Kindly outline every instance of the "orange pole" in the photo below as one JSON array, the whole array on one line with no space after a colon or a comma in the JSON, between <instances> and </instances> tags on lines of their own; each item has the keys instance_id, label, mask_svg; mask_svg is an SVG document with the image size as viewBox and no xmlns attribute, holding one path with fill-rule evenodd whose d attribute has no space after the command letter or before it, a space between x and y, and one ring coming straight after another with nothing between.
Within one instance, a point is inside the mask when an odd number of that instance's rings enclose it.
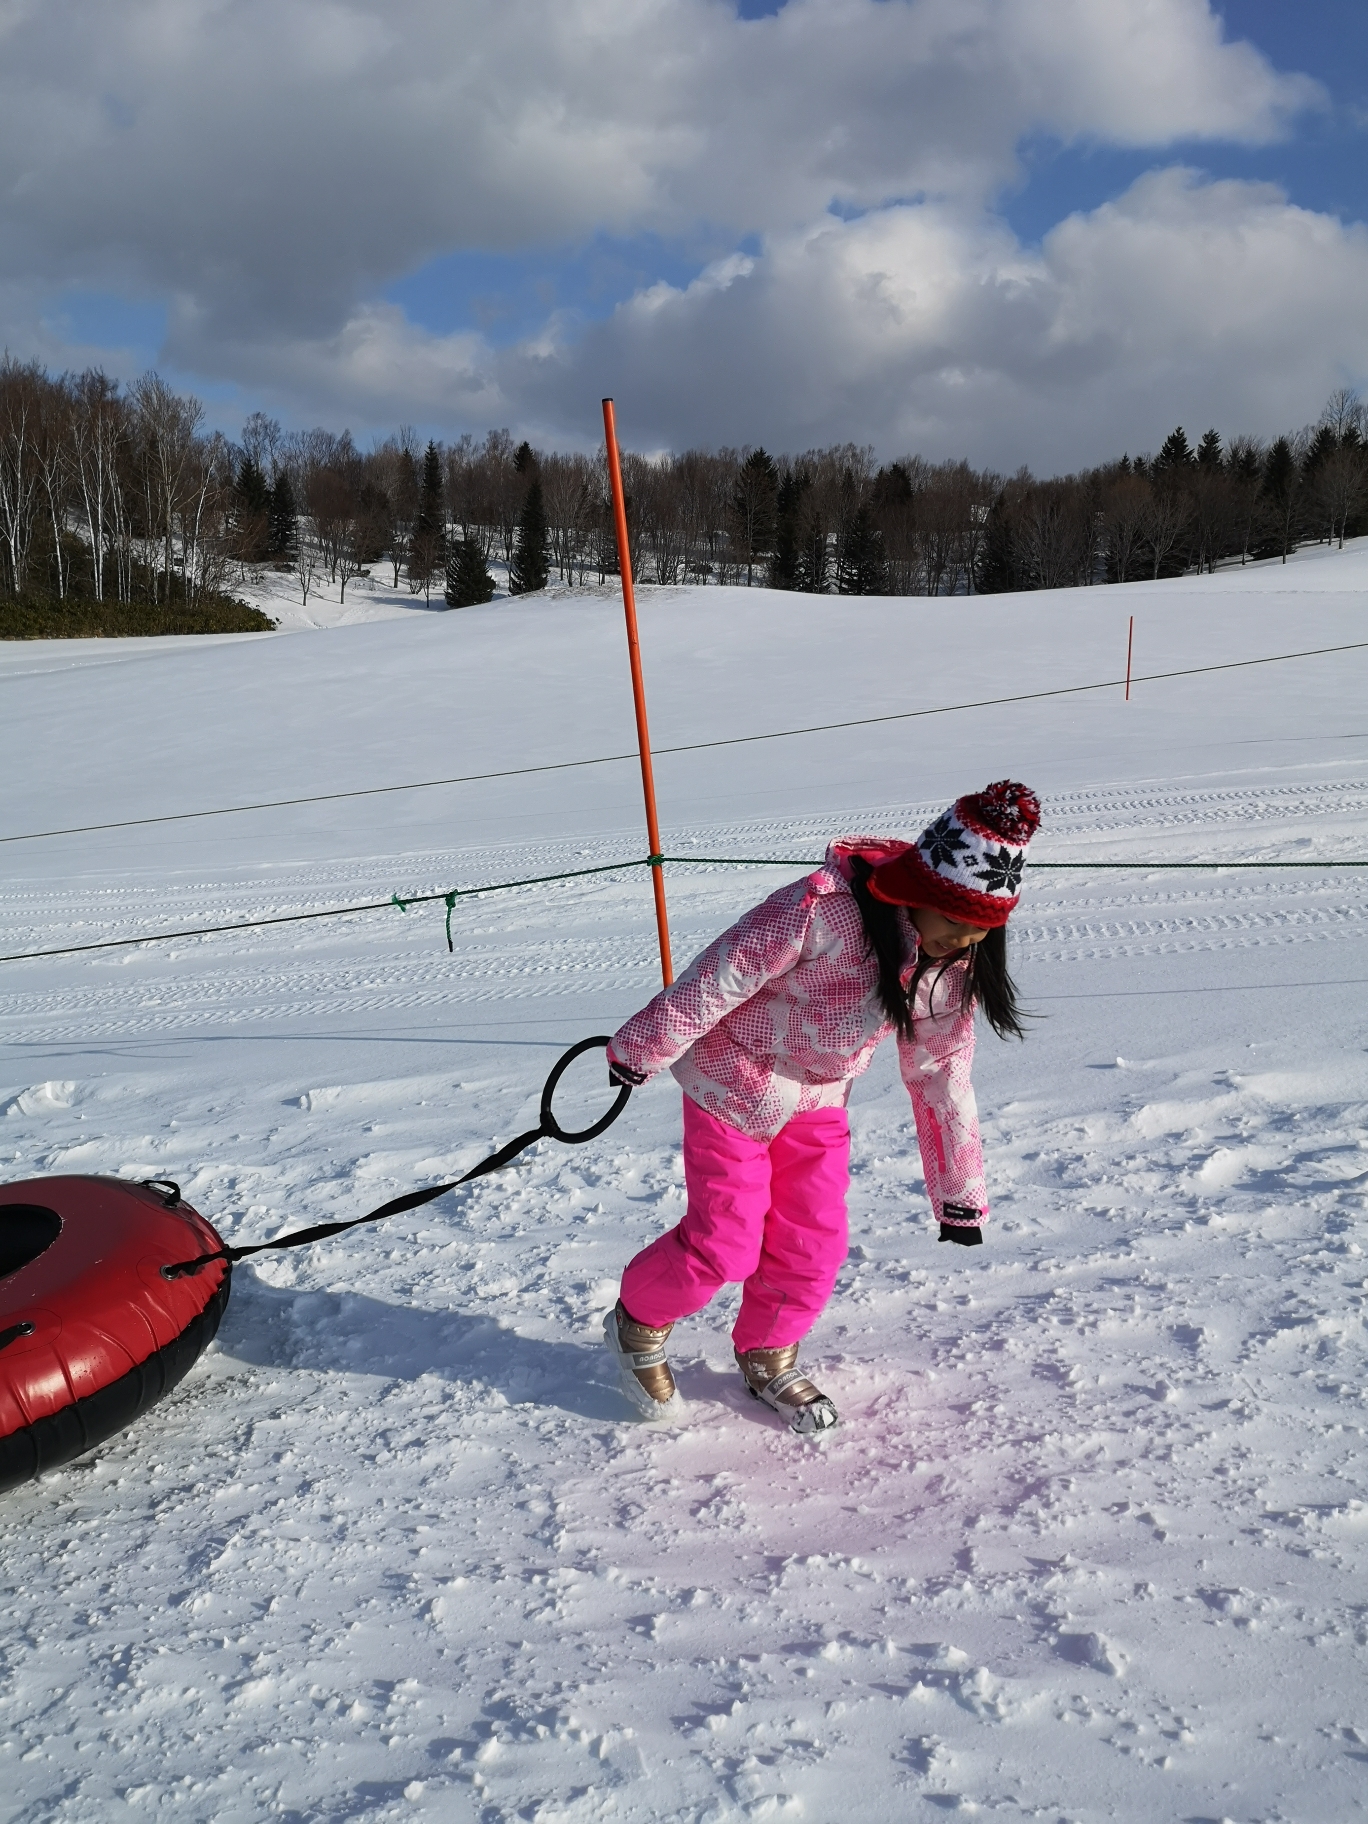
<instances>
[{"instance_id":1,"label":"orange pole","mask_svg":"<svg viewBox=\"0 0 1368 1824\"><path fill-rule=\"evenodd\" d=\"M632 574L625 501L616 431L613 399L605 398L602 403L619 566L624 604L634 704L642 778L663 983L668 987L674 980L669 935L658 822Z\"/></svg>"},{"instance_id":2,"label":"orange pole","mask_svg":"<svg viewBox=\"0 0 1368 1824\"><path fill-rule=\"evenodd\" d=\"M1130 696L1134 618L1132 614L1129 618L1125 689L1125 701L1129 702Z\"/></svg>"}]
</instances>

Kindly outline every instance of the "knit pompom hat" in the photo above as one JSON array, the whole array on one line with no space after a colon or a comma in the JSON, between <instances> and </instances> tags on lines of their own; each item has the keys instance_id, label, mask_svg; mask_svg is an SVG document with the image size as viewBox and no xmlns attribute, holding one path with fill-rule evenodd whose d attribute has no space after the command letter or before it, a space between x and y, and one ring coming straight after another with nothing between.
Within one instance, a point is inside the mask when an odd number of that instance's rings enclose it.
<instances>
[{"instance_id":1,"label":"knit pompom hat","mask_svg":"<svg viewBox=\"0 0 1368 1824\"><path fill-rule=\"evenodd\" d=\"M1038 797L1021 783L1005 780L992 783L981 792L961 797L902 854L872 870L868 883L870 892L885 903L933 909L964 924L987 929L1004 925L1017 905L1029 841L1041 822Z\"/></svg>"}]
</instances>

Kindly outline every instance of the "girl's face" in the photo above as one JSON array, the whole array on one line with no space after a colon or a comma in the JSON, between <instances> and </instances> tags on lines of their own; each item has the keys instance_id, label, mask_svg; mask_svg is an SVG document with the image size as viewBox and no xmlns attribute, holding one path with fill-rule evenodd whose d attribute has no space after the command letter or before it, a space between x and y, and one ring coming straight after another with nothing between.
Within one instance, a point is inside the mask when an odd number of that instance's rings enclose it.
<instances>
[{"instance_id":1,"label":"girl's face","mask_svg":"<svg viewBox=\"0 0 1368 1824\"><path fill-rule=\"evenodd\" d=\"M918 933L923 952L933 959L939 960L961 953L981 941L987 934L987 930L954 920L931 908L908 907L908 914Z\"/></svg>"}]
</instances>

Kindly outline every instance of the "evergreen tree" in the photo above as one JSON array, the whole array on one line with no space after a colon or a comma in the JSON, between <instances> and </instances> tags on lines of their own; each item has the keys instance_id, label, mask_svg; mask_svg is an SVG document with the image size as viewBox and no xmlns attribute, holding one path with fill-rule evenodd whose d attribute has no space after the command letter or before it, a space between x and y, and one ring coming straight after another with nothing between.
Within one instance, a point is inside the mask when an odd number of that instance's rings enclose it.
<instances>
[{"instance_id":1,"label":"evergreen tree","mask_svg":"<svg viewBox=\"0 0 1368 1824\"><path fill-rule=\"evenodd\" d=\"M448 552L446 575L445 601L451 609L482 604L491 600L495 591L495 583L488 570L484 552L476 541L468 537L454 541Z\"/></svg>"},{"instance_id":2,"label":"evergreen tree","mask_svg":"<svg viewBox=\"0 0 1368 1824\"><path fill-rule=\"evenodd\" d=\"M988 512L976 583L977 592L981 594L1003 593L1022 590L1028 586L1023 573L1023 566L1005 492L1000 492Z\"/></svg>"},{"instance_id":3,"label":"evergreen tree","mask_svg":"<svg viewBox=\"0 0 1368 1824\"><path fill-rule=\"evenodd\" d=\"M391 501L391 516L389 553L394 587L398 588L401 569L408 559L421 489L418 467L411 449L404 445L399 451L395 468L395 478Z\"/></svg>"},{"instance_id":4,"label":"evergreen tree","mask_svg":"<svg viewBox=\"0 0 1368 1824\"><path fill-rule=\"evenodd\" d=\"M873 522L879 533L886 577L886 593L912 593L917 586L921 555L917 533L918 499L907 464L895 462L878 469L868 494ZM977 528L964 547L971 569L965 580L971 593L976 584L972 569L982 528Z\"/></svg>"},{"instance_id":5,"label":"evergreen tree","mask_svg":"<svg viewBox=\"0 0 1368 1824\"><path fill-rule=\"evenodd\" d=\"M1262 465L1258 446L1248 438L1238 438L1233 441L1229 459L1230 472L1236 479L1249 484L1258 484L1262 479Z\"/></svg>"},{"instance_id":6,"label":"evergreen tree","mask_svg":"<svg viewBox=\"0 0 1368 1824\"><path fill-rule=\"evenodd\" d=\"M1175 471L1180 473L1194 466L1195 459L1183 429L1179 425L1165 440L1153 465L1155 473Z\"/></svg>"},{"instance_id":7,"label":"evergreen tree","mask_svg":"<svg viewBox=\"0 0 1368 1824\"><path fill-rule=\"evenodd\" d=\"M415 584L424 587L430 601L431 579L445 568L446 518L443 473L440 453L434 441L429 441L424 457L416 511L410 540L408 569L411 589Z\"/></svg>"},{"instance_id":8,"label":"evergreen tree","mask_svg":"<svg viewBox=\"0 0 1368 1824\"><path fill-rule=\"evenodd\" d=\"M1295 454L1287 437L1281 435L1271 446L1265 460L1259 498L1269 532L1256 551L1255 556L1280 555L1285 563L1288 552L1295 546L1300 528L1301 478Z\"/></svg>"},{"instance_id":9,"label":"evergreen tree","mask_svg":"<svg viewBox=\"0 0 1368 1824\"><path fill-rule=\"evenodd\" d=\"M293 554L297 544L298 516L294 493L288 472L282 467L276 474L269 496L269 550L272 555L287 557Z\"/></svg>"},{"instance_id":10,"label":"evergreen tree","mask_svg":"<svg viewBox=\"0 0 1368 1824\"><path fill-rule=\"evenodd\" d=\"M519 475L525 475L535 468L537 460L530 443L525 440L518 446L513 458L513 469Z\"/></svg>"},{"instance_id":11,"label":"evergreen tree","mask_svg":"<svg viewBox=\"0 0 1368 1824\"><path fill-rule=\"evenodd\" d=\"M875 477L872 490L872 499L876 510L902 508L912 501L914 492L911 479L906 466L899 461L880 468Z\"/></svg>"},{"instance_id":12,"label":"evergreen tree","mask_svg":"<svg viewBox=\"0 0 1368 1824\"><path fill-rule=\"evenodd\" d=\"M357 511L353 538L359 566L364 568L378 561L389 549L393 536L393 514L389 497L383 488L368 480L362 482L357 499Z\"/></svg>"},{"instance_id":13,"label":"evergreen tree","mask_svg":"<svg viewBox=\"0 0 1368 1824\"><path fill-rule=\"evenodd\" d=\"M242 459L234 484L236 503L234 514L236 554L245 561L255 561L265 555L270 545L270 487L258 462L249 454Z\"/></svg>"},{"instance_id":14,"label":"evergreen tree","mask_svg":"<svg viewBox=\"0 0 1368 1824\"><path fill-rule=\"evenodd\" d=\"M1189 543L1199 576L1204 570L1212 574L1216 562L1229 548L1242 507L1238 485L1224 456L1219 433L1210 428L1199 442L1190 489L1192 505L1192 523Z\"/></svg>"},{"instance_id":15,"label":"evergreen tree","mask_svg":"<svg viewBox=\"0 0 1368 1824\"><path fill-rule=\"evenodd\" d=\"M751 585L756 561L773 550L779 482L776 465L762 446L752 452L741 466L730 504L733 533L736 545L745 558L747 586Z\"/></svg>"},{"instance_id":16,"label":"evergreen tree","mask_svg":"<svg viewBox=\"0 0 1368 1824\"><path fill-rule=\"evenodd\" d=\"M868 505L861 505L852 517L843 545L837 573L837 590L839 594L865 596L886 594L888 589L888 572L882 536Z\"/></svg>"},{"instance_id":17,"label":"evergreen tree","mask_svg":"<svg viewBox=\"0 0 1368 1824\"><path fill-rule=\"evenodd\" d=\"M801 574L803 568L802 529L804 498L811 485L810 477L801 469L789 469L782 476L777 493L775 530L768 585L775 589L794 590L802 587Z\"/></svg>"},{"instance_id":18,"label":"evergreen tree","mask_svg":"<svg viewBox=\"0 0 1368 1824\"><path fill-rule=\"evenodd\" d=\"M247 455L243 459L238 471L235 485L241 516L254 517L268 514L270 505L270 487L260 466L251 456Z\"/></svg>"},{"instance_id":19,"label":"evergreen tree","mask_svg":"<svg viewBox=\"0 0 1368 1824\"><path fill-rule=\"evenodd\" d=\"M549 574L548 549L548 530L541 478L534 470L518 523L515 549L509 571L509 594L521 595L545 588Z\"/></svg>"},{"instance_id":20,"label":"evergreen tree","mask_svg":"<svg viewBox=\"0 0 1368 1824\"><path fill-rule=\"evenodd\" d=\"M1306 480L1311 481L1328 458L1340 447L1339 440L1333 428L1327 424L1322 423L1318 428L1307 451L1303 471Z\"/></svg>"},{"instance_id":21,"label":"evergreen tree","mask_svg":"<svg viewBox=\"0 0 1368 1824\"><path fill-rule=\"evenodd\" d=\"M439 542L444 541L446 526L443 474L440 453L435 442L430 441L425 451L414 527L415 535Z\"/></svg>"},{"instance_id":22,"label":"evergreen tree","mask_svg":"<svg viewBox=\"0 0 1368 1824\"><path fill-rule=\"evenodd\" d=\"M830 574L830 553L826 523L811 490L805 496L800 513L797 531L797 561L795 587L803 593L826 593Z\"/></svg>"}]
</instances>

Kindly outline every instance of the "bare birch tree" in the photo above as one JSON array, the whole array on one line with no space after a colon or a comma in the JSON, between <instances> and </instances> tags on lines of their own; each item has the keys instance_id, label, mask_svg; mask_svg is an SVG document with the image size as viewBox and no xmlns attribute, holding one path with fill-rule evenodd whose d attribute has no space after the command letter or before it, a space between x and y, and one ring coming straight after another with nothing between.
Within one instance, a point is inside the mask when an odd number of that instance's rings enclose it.
<instances>
[{"instance_id":1,"label":"bare birch tree","mask_svg":"<svg viewBox=\"0 0 1368 1824\"><path fill-rule=\"evenodd\" d=\"M0 537L4 541L10 591L17 596L25 590L38 510L41 483L33 449L33 434L40 386L46 377L35 363L25 367L6 355L0 362Z\"/></svg>"}]
</instances>

